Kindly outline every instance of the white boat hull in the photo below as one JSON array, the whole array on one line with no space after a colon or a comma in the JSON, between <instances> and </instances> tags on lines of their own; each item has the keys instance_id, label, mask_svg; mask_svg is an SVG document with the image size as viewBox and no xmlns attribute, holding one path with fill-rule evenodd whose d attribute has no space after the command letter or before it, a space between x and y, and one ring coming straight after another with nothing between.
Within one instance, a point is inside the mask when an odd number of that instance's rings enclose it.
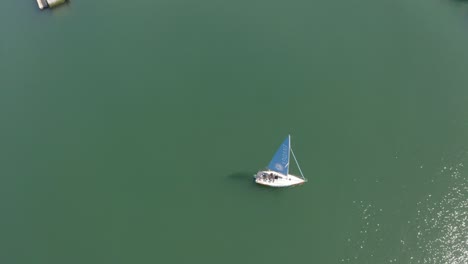
<instances>
[{"instance_id":1,"label":"white boat hull","mask_svg":"<svg viewBox=\"0 0 468 264\"><path fill-rule=\"evenodd\" d=\"M267 170L265 171L260 171L254 176L255 178L255 182L262 185L273 187L286 187L298 185L302 184L306 182L306 180L297 176L292 175L288 174L289 175L284 175L274 171Z\"/></svg>"}]
</instances>

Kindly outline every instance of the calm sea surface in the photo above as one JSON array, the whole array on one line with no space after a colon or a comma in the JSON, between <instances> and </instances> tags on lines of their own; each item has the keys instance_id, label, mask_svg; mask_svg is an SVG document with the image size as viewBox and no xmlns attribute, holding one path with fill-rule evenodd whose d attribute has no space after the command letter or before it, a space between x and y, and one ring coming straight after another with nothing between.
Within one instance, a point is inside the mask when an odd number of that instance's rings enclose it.
<instances>
[{"instance_id":1,"label":"calm sea surface","mask_svg":"<svg viewBox=\"0 0 468 264\"><path fill-rule=\"evenodd\" d=\"M431 0L300 1L254 0L223 1L153 0L76 0L55 10L39 11L35 0L5 1L0 9L0 264L198 263L313 263L322 264L341 263L364 264L397 263L468 264L468 9L465 4ZM280 190L255 186L251 175L266 166L286 134L291 133L293 149L309 182L303 186Z\"/></svg>"}]
</instances>

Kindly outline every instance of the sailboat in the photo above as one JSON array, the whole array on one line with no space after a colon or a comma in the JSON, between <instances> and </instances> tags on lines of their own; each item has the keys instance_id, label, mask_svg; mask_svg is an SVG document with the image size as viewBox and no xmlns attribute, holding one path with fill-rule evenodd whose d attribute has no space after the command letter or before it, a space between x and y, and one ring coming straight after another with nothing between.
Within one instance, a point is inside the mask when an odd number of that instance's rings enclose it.
<instances>
[{"instance_id":1,"label":"sailboat","mask_svg":"<svg viewBox=\"0 0 468 264\"><path fill-rule=\"evenodd\" d=\"M282 143L274 155L268 166L266 170L261 170L254 175L256 183L272 187L285 187L303 184L308 181L304 176L291 147L291 138L289 134ZM292 155L301 175L302 176L297 176L289 174L290 160L290 153Z\"/></svg>"}]
</instances>

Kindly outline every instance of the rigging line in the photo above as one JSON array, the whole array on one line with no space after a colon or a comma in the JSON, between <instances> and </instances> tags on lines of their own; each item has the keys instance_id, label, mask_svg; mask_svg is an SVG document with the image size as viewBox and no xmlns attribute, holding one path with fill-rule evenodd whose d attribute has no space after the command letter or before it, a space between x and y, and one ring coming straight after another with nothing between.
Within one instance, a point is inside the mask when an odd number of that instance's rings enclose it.
<instances>
[{"instance_id":1,"label":"rigging line","mask_svg":"<svg viewBox=\"0 0 468 264\"><path fill-rule=\"evenodd\" d=\"M290 148L291 152L296 163L303 179L306 179L303 174L298 162L294 153L292 149L293 148Z\"/></svg>"}]
</instances>

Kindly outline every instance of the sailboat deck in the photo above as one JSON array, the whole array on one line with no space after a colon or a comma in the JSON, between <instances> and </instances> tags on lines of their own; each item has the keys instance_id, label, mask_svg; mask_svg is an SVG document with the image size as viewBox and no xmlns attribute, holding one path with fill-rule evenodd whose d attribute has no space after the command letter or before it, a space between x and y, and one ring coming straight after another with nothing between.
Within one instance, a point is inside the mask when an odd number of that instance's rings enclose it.
<instances>
[{"instance_id":1,"label":"sailboat deck","mask_svg":"<svg viewBox=\"0 0 468 264\"><path fill-rule=\"evenodd\" d=\"M261 171L259 172L258 172L255 178L255 182L262 185L273 187L286 187L290 186L299 185L305 183L305 180L299 177L292 175L288 174L287 176L278 174L272 171Z\"/></svg>"}]
</instances>

